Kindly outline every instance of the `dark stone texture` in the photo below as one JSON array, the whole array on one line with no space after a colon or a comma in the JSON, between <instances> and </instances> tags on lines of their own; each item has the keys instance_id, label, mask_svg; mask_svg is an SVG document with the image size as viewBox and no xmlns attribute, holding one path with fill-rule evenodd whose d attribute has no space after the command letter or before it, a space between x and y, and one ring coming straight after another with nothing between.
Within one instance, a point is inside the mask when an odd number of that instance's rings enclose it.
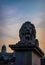
<instances>
[{"instance_id":1,"label":"dark stone texture","mask_svg":"<svg viewBox=\"0 0 45 65\"><path fill-rule=\"evenodd\" d=\"M21 42L28 45L28 43L31 44L33 43L34 44L38 46L39 46L38 40L34 38L36 38L36 30L34 24L32 24L32 23L28 21L24 23L21 27L19 31L19 35L20 39Z\"/></svg>"},{"instance_id":2,"label":"dark stone texture","mask_svg":"<svg viewBox=\"0 0 45 65\"><path fill-rule=\"evenodd\" d=\"M32 53L30 52L16 52L16 59L15 64L18 65L32 65L32 59L31 61L32 57Z\"/></svg>"}]
</instances>

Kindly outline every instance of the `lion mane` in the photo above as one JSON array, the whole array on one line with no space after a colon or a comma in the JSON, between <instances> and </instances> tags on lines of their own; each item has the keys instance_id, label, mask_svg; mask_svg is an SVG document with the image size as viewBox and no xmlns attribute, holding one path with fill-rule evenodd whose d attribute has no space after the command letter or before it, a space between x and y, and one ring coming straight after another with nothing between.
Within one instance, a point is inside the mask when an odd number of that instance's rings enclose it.
<instances>
[{"instance_id":1,"label":"lion mane","mask_svg":"<svg viewBox=\"0 0 45 65\"><path fill-rule=\"evenodd\" d=\"M32 22L26 21L28 22L25 22L22 26L19 31L19 36L21 40L25 38L25 35L28 35L29 32L30 40L34 38L35 40L36 36L36 32L34 24L30 23ZM28 32L27 34L25 33ZM31 30L31 34L30 32Z\"/></svg>"}]
</instances>

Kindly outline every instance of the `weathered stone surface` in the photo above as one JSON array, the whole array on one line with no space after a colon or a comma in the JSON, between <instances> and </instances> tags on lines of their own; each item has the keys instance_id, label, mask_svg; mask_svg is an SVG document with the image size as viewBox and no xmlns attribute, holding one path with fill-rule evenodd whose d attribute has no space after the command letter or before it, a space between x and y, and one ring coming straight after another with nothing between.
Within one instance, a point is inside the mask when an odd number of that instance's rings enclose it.
<instances>
[{"instance_id":1,"label":"weathered stone surface","mask_svg":"<svg viewBox=\"0 0 45 65\"><path fill-rule=\"evenodd\" d=\"M28 40L26 41L32 40L36 38L36 32L35 27L31 22L27 21L28 22L25 22L22 26L19 31L19 36L21 41L25 41Z\"/></svg>"},{"instance_id":2,"label":"weathered stone surface","mask_svg":"<svg viewBox=\"0 0 45 65\"><path fill-rule=\"evenodd\" d=\"M16 57L15 64L18 65L32 65L32 53L30 52L25 51L27 52L16 52Z\"/></svg>"},{"instance_id":3,"label":"weathered stone surface","mask_svg":"<svg viewBox=\"0 0 45 65\"><path fill-rule=\"evenodd\" d=\"M40 57L33 52L32 53L32 65L41 65L41 62Z\"/></svg>"},{"instance_id":4,"label":"weathered stone surface","mask_svg":"<svg viewBox=\"0 0 45 65\"><path fill-rule=\"evenodd\" d=\"M28 22L25 22L22 26L19 31L20 43L19 45L23 44L21 45L27 45L34 44L38 46L39 46L39 43L37 39L36 38L36 30L34 24L30 23L32 22L26 21Z\"/></svg>"}]
</instances>

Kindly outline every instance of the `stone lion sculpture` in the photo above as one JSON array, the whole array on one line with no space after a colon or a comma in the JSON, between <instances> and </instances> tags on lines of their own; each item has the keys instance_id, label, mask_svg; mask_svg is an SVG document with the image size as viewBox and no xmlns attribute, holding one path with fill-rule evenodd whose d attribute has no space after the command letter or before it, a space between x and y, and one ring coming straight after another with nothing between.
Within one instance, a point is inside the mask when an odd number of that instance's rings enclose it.
<instances>
[{"instance_id":1,"label":"stone lion sculpture","mask_svg":"<svg viewBox=\"0 0 45 65\"><path fill-rule=\"evenodd\" d=\"M38 40L36 38L36 30L34 24L30 23L32 22L26 21L21 27L19 31L19 35L20 39L21 42L26 44L27 43L32 43L36 45L40 45L38 44Z\"/></svg>"}]
</instances>

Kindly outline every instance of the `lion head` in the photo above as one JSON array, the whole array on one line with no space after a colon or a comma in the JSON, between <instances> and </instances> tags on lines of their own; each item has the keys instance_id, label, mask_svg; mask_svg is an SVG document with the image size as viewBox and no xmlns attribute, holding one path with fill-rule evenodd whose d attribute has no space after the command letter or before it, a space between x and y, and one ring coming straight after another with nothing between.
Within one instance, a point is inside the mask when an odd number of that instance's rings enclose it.
<instances>
[{"instance_id":1,"label":"lion head","mask_svg":"<svg viewBox=\"0 0 45 65\"><path fill-rule=\"evenodd\" d=\"M36 32L34 24L30 23L32 22L26 21L22 26L19 31L19 36L21 41L27 41L28 39L28 41L36 38Z\"/></svg>"}]
</instances>

